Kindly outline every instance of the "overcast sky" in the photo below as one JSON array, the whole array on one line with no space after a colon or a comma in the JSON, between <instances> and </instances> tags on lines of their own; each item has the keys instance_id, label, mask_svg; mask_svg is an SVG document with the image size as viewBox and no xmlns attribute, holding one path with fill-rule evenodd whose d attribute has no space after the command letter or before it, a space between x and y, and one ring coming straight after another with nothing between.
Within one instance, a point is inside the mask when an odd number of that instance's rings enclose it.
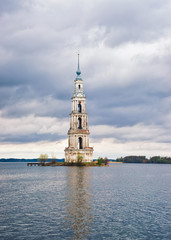
<instances>
[{"instance_id":1,"label":"overcast sky","mask_svg":"<svg viewBox=\"0 0 171 240\"><path fill-rule=\"evenodd\" d=\"M69 114L71 110L71 99L74 89L74 80L76 76L78 48L80 51L80 64L84 85L84 89L87 99L87 110L89 118L90 138L90 145L94 147L94 158L99 156L113 158L129 155L144 155L148 157L156 155L171 156L171 9L171 0L58 0L0 0L0 147L0 158L14 157L19 158L36 158L42 153L47 153L50 158L52 154L59 158L64 158L64 149L67 145L67 132L69 128Z\"/></svg>"}]
</instances>

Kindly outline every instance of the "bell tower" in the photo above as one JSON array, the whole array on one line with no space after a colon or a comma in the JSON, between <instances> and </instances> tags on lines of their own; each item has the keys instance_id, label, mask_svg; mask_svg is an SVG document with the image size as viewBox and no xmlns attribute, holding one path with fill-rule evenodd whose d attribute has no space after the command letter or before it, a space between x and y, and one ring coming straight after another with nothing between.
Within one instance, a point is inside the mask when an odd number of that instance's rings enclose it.
<instances>
[{"instance_id":1,"label":"bell tower","mask_svg":"<svg viewBox=\"0 0 171 240\"><path fill-rule=\"evenodd\" d=\"M72 111L70 114L70 128L68 132L68 146L65 150L65 161L68 162L76 162L81 160L83 162L91 162L93 159L93 148L89 146L89 135L90 133L88 127L88 115L86 112L86 98L83 89L83 81L81 77L81 73L79 63L79 52L78 54L78 66L76 74L78 74L77 75L74 81L75 83L75 88L72 99Z\"/></svg>"}]
</instances>

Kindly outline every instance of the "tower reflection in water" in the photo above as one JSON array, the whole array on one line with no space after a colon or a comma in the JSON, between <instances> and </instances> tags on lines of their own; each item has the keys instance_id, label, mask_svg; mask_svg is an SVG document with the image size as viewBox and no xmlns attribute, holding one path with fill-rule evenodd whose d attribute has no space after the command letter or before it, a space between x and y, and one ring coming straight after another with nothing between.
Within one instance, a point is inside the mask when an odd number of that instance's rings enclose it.
<instances>
[{"instance_id":1,"label":"tower reflection in water","mask_svg":"<svg viewBox=\"0 0 171 240\"><path fill-rule=\"evenodd\" d=\"M90 168L84 167L68 167L68 177L67 181L66 198L66 205L67 219L71 225L71 226L73 230L73 236L71 236L71 239L83 239L88 238L91 227L92 222L91 209L91 200L92 194L91 196L90 181L90 172L91 174Z\"/></svg>"}]
</instances>

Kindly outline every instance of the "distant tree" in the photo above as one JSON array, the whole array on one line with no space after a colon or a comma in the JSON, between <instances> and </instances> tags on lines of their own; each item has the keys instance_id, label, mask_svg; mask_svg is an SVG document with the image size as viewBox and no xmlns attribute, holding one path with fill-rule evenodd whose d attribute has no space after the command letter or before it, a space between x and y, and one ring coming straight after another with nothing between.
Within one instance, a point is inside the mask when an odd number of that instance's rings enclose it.
<instances>
[{"instance_id":1,"label":"distant tree","mask_svg":"<svg viewBox=\"0 0 171 240\"><path fill-rule=\"evenodd\" d=\"M151 163L162 163L163 159L159 156L153 156L155 157L151 157L150 160Z\"/></svg>"},{"instance_id":2,"label":"distant tree","mask_svg":"<svg viewBox=\"0 0 171 240\"><path fill-rule=\"evenodd\" d=\"M148 161L148 163L164 163L168 164L171 163L171 157L167 157L153 156L155 157L151 157Z\"/></svg>"},{"instance_id":3,"label":"distant tree","mask_svg":"<svg viewBox=\"0 0 171 240\"><path fill-rule=\"evenodd\" d=\"M123 158L121 157L122 158L118 158L117 157L116 162L123 162Z\"/></svg>"},{"instance_id":4,"label":"distant tree","mask_svg":"<svg viewBox=\"0 0 171 240\"><path fill-rule=\"evenodd\" d=\"M42 163L42 165L45 165L45 163L48 159L48 155L46 154L40 154L40 157L39 155L38 161Z\"/></svg>"},{"instance_id":5,"label":"distant tree","mask_svg":"<svg viewBox=\"0 0 171 240\"><path fill-rule=\"evenodd\" d=\"M143 163L146 158L145 156L127 156L123 158L123 162L128 163Z\"/></svg>"},{"instance_id":6,"label":"distant tree","mask_svg":"<svg viewBox=\"0 0 171 240\"><path fill-rule=\"evenodd\" d=\"M107 165L109 161L107 157L105 157L102 161L103 164Z\"/></svg>"},{"instance_id":7,"label":"distant tree","mask_svg":"<svg viewBox=\"0 0 171 240\"><path fill-rule=\"evenodd\" d=\"M154 156L149 159L144 156L128 156L123 158L121 157L122 158L118 158L117 157L116 162L133 163L160 163L171 164L171 157L166 157Z\"/></svg>"},{"instance_id":8,"label":"distant tree","mask_svg":"<svg viewBox=\"0 0 171 240\"><path fill-rule=\"evenodd\" d=\"M97 160L99 166L102 165L103 158L99 157Z\"/></svg>"},{"instance_id":9,"label":"distant tree","mask_svg":"<svg viewBox=\"0 0 171 240\"><path fill-rule=\"evenodd\" d=\"M164 163L171 164L171 157L164 157L163 160L164 158Z\"/></svg>"}]
</instances>

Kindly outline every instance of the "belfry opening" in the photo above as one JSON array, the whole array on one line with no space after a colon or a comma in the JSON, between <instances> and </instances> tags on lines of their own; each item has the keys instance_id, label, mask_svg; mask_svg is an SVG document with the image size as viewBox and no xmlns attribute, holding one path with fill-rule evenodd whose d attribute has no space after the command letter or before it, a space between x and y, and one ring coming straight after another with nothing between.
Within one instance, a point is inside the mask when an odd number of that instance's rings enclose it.
<instances>
[{"instance_id":1,"label":"belfry opening","mask_svg":"<svg viewBox=\"0 0 171 240\"><path fill-rule=\"evenodd\" d=\"M78 129L82 129L82 121L80 117L78 119Z\"/></svg>"},{"instance_id":2,"label":"belfry opening","mask_svg":"<svg viewBox=\"0 0 171 240\"><path fill-rule=\"evenodd\" d=\"M79 103L78 106L78 112L81 113L81 103Z\"/></svg>"},{"instance_id":3,"label":"belfry opening","mask_svg":"<svg viewBox=\"0 0 171 240\"><path fill-rule=\"evenodd\" d=\"M80 136L78 139L78 148L80 149L84 148L82 146L82 138Z\"/></svg>"}]
</instances>

